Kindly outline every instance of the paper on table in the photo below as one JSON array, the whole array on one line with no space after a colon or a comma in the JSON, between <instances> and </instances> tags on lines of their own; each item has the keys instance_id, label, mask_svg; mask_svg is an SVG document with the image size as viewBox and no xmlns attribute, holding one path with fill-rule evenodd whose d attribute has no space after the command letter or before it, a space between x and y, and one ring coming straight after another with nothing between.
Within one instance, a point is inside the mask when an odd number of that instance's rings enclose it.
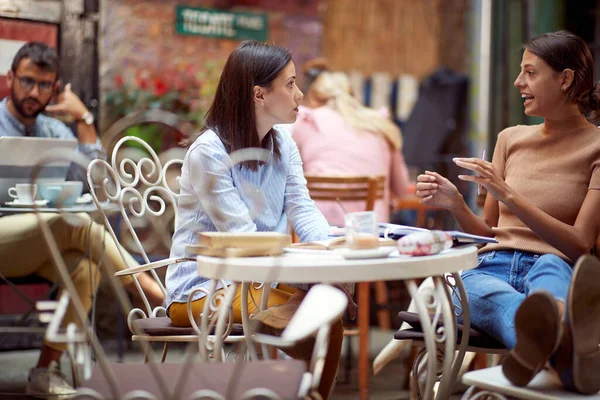
<instances>
[{"instance_id":1,"label":"paper on table","mask_svg":"<svg viewBox=\"0 0 600 400\"><path fill-rule=\"evenodd\" d=\"M304 249L315 250L330 250L334 248L341 247L345 247L345 237L341 236L343 237L338 237L330 239L311 242L299 243L293 243L290 248L300 249L300 248Z\"/></svg>"},{"instance_id":2,"label":"paper on table","mask_svg":"<svg viewBox=\"0 0 600 400\"><path fill-rule=\"evenodd\" d=\"M394 224L384 223L378 223L380 237L386 237L394 239L398 239L411 233L420 232L425 232L429 230L427 229L410 226Z\"/></svg>"},{"instance_id":3,"label":"paper on table","mask_svg":"<svg viewBox=\"0 0 600 400\"><path fill-rule=\"evenodd\" d=\"M460 231L446 231L451 235L455 242L464 243L498 243L495 238L476 235L470 234Z\"/></svg>"},{"instance_id":4,"label":"paper on table","mask_svg":"<svg viewBox=\"0 0 600 400\"><path fill-rule=\"evenodd\" d=\"M331 250L346 247L345 237L338 237L336 238L312 242L300 243L294 243L289 247L295 249L320 250ZM379 246L395 246L395 240L387 239L379 238Z\"/></svg>"},{"instance_id":5,"label":"paper on table","mask_svg":"<svg viewBox=\"0 0 600 400\"><path fill-rule=\"evenodd\" d=\"M379 223L380 237L386 237L386 230L387 232L387 238L398 239L409 234L417 232L428 232L428 229L409 226L383 223ZM497 243L497 240L491 237L488 237L470 234L460 231L453 230L455 231L445 231L451 235L455 242L462 243Z\"/></svg>"}]
</instances>

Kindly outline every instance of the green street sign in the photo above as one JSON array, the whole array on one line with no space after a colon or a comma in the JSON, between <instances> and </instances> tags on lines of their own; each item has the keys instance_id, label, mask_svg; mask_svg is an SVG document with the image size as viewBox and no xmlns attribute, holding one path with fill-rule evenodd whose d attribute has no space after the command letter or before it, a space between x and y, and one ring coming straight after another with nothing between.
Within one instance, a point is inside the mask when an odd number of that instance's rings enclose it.
<instances>
[{"instance_id":1,"label":"green street sign","mask_svg":"<svg viewBox=\"0 0 600 400\"><path fill-rule=\"evenodd\" d=\"M268 22L266 14L258 13L238 12L183 6L179 5L176 11L176 33L184 35L193 35L232 39L237 40L245 40L252 39L265 42L268 38Z\"/></svg>"}]
</instances>

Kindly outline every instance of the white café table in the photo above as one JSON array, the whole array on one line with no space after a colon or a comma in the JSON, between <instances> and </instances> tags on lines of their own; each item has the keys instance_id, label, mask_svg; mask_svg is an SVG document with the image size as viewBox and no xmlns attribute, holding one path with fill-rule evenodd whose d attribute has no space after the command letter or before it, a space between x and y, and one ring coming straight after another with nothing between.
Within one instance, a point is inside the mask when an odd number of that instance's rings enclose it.
<instances>
[{"instance_id":1,"label":"white caf\u00e9 table","mask_svg":"<svg viewBox=\"0 0 600 400\"><path fill-rule=\"evenodd\" d=\"M462 287L458 271L475 268L477 264L477 250L475 246L450 249L436 255L418 257L396 256L374 259L346 259L335 251L324 251L300 253L294 252L275 257L254 257L222 258L203 256L197 256L197 268L199 275L211 279L223 279L243 283L242 297L242 320L245 332L250 332L247 304L247 287L251 282L324 283L363 282L393 280L405 280L410 294L414 301L420 317L425 337L425 344L428 351L428 371L425 392L425 399L433 398L433 389L437 359L436 350L438 344L444 343L444 371L453 371L442 376L437 398L447 398L452 385L462 361L468 339L469 325L467 317L461 343L461 349L455 359L456 335L456 318L443 274L452 274L456 283ZM366 383L362 386L361 398L368 397L369 363L368 354L359 354L359 383ZM417 296L417 286L414 280L429 277L434 277L435 290L429 294L435 297L435 302ZM433 326L428 311L435 311L441 315L445 329L440 329ZM221 337L224 330L224 319L220 319L217 324L216 338ZM368 313L359 311L358 316L360 326L360 318L368 318ZM253 346L249 346L250 355L256 357ZM463 313L468 313L468 305L464 304ZM265 306L265 298L261 307Z\"/></svg>"}]
</instances>

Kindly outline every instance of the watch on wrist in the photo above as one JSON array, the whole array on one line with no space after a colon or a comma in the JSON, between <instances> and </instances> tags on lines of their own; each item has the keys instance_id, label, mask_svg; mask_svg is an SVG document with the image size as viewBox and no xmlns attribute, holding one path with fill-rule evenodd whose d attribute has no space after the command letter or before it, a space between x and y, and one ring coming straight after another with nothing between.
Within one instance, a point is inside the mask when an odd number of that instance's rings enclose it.
<instances>
[{"instance_id":1,"label":"watch on wrist","mask_svg":"<svg viewBox=\"0 0 600 400\"><path fill-rule=\"evenodd\" d=\"M93 125L94 121L94 117L92 113L90 111L86 111L81 117L79 120L90 126Z\"/></svg>"}]
</instances>

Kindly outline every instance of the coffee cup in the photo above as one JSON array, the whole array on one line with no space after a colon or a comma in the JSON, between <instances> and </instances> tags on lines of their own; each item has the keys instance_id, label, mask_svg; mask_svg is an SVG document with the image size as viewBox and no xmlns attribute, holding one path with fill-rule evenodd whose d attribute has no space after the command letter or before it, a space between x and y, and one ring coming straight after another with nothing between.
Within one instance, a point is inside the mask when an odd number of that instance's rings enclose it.
<instances>
[{"instance_id":1,"label":"coffee cup","mask_svg":"<svg viewBox=\"0 0 600 400\"><path fill-rule=\"evenodd\" d=\"M366 212L357 212L345 214L345 228L346 246L353 250L357 250L374 249L379 247L379 235L375 212L370 211Z\"/></svg>"},{"instance_id":2,"label":"coffee cup","mask_svg":"<svg viewBox=\"0 0 600 400\"><path fill-rule=\"evenodd\" d=\"M15 185L14 187L9 188L8 193L10 197L11 197L20 203L27 204L32 204L35 198L37 190L37 184L20 183Z\"/></svg>"},{"instance_id":3,"label":"coffee cup","mask_svg":"<svg viewBox=\"0 0 600 400\"><path fill-rule=\"evenodd\" d=\"M70 206L74 205L78 198L81 196L83 188L83 183L80 181L63 181L61 182L48 182L40 183L40 194L41 198L48 201L49 205L54 206Z\"/></svg>"}]
</instances>

